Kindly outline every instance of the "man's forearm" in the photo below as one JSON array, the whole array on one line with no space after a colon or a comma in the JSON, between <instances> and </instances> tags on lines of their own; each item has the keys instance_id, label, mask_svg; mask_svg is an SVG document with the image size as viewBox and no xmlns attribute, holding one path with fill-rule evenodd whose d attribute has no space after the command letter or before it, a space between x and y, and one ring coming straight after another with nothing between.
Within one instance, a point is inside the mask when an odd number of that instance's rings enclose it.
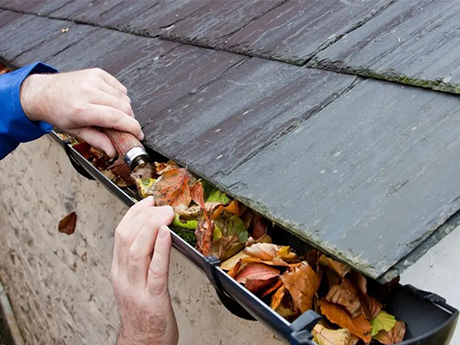
<instances>
[{"instance_id":1,"label":"man's forearm","mask_svg":"<svg viewBox=\"0 0 460 345\"><path fill-rule=\"evenodd\" d=\"M58 72L53 67L37 62L12 72L0 75L0 159L4 158L7 154L14 150L20 143L34 140L45 134L50 132L53 128L50 124L41 121L33 122L26 116L22 108L20 100L20 93L22 84L27 77L32 74L45 73L53 73Z\"/></svg>"}]
</instances>

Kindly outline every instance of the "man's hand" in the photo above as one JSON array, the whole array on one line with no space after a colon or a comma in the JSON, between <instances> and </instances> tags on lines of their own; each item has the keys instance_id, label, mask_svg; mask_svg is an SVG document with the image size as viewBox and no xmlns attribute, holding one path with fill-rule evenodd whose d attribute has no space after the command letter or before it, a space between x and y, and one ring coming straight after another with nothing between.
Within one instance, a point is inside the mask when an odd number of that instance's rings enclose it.
<instances>
[{"instance_id":1,"label":"man's hand","mask_svg":"<svg viewBox=\"0 0 460 345\"><path fill-rule=\"evenodd\" d=\"M111 275L116 297L119 303L122 325L117 345L176 345L178 341L178 329L168 290L168 276L171 245L171 236L168 227L174 216L173 210L170 206L160 207L154 207L153 197L143 200L131 208L120 223L116 231L112 269Z\"/></svg>"},{"instance_id":2,"label":"man's hand","mask_svg":"<svg viewBox=\"0 0 460 345\"><path fill-rule=\"evenodd\" d=\"M127 95L127 89L116 78L104 71L97 68L66 73L45 75L39 74L34 74L26 78L22 85L20 95L21 105L27 117L32 121L45 121L61 129L86 141L91 145L100 148L113 158L116 154L116 150L108 137L94 127L112 128L132 133L140 140L144 139L140 125L134 118L130 99Z\"/></svg>"}]
</instances>

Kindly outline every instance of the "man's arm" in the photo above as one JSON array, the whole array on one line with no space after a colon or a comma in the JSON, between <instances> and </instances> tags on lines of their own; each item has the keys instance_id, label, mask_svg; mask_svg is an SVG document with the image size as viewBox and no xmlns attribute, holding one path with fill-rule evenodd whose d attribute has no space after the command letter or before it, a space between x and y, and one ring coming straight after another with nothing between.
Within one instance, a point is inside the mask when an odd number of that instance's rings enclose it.
<instances>
[{"instance_id":1,"label":"man's arm","mask_svg":"<svg viewBox=\"0 0 460 345\"><path fill-rule=\"evenodd\" d=\"M65 131L86 141L91 145L102 149L110 156L115 156L116 151L109 138L95 127L111 128L131 133L140 140L144 139L140 124L135 120L127 90L115 77L100 69L90 69L65 73L59 73L53 68L41 63L36 63L10 73L0 75L0 160L15 148L22 142L30 141L50 132L53 126Z\"/></svg>"},{"instance_id":2,"label":"man's arm","mask_svg":"<svg viewBox=\"0 0 460 345\"><path fill-rule=\"evenodd\" d=\"M56 69L41 63L36 63L17 70L0 76L0 159L2 159L22 142L26 142L34 140L51 131L53 127L48 123L41 121L31 122L21 107L20 98L20 91L23 81L30 75L38 73L56 73Z\"/></svg>"},{"instance_id":3,"label":"man's arm","mask_svg":"<svg viewBox=\"0 0 460 345\"><path fill-rule=\"evenodd\" d=\"M117 345L177 345L179 336L177 324L168 290L168 279L171 245L171 236L168 226L174 218L174 211L170 206L156 207L152 196L141 201L131 208L120 223L116 231L111 275L116 297L118 301L122 323L118 339Z\"/></svg>"}]
</instances>

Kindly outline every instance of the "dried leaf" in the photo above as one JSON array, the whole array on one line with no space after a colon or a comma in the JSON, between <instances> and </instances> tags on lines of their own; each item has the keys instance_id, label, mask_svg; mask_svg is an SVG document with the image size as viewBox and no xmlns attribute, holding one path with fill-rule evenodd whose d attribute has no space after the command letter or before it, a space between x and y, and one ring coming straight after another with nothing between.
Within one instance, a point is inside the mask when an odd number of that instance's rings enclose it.
<instances>
[{"instance_id":1,"label":"dried leaf","mask_svg":"<svg viewBox=\"0 0 460 345\"><path fill-rule=\"evenodd\" d=\"M361 304L363 308L364 313L367 319L371 320L377 316L383 308L382 304L381 304L373 297L367 295L361 294L360 298Z\"/></svg>"},{"instance_id":2,"label":"dried leaf","mask_svg":"<svg viewBox=\"0 0 460 345\"><path fill-rule=\"evenodd\" d=\"M156 181L155 179L146 179L136 178L135 181L136 187L141 198L146 198L149 196L153 195L153 192L152 187Z\"/></svg>"},{"instance_id":3,"label":"dried leaf","mask_svg":"<svg viewBox=\"0 0 460 345\"><path fill-rule=\"evenodd\" d=\"M262 264L254 264L245 266L241 272L237 275L235 279L240 283L245 284L248 279L252 279L267 280L279 276L280 271L272 267L267 266Z\"/></svg>"},{"instance_id":4,"label":"dried leaf","mask_svg":"<svg viewBox=\"0 0 460 345\"><path fill-rule=\"evenodd\" d=\"M339 285L334 285L329 291L326 297L327 302L338 304L342 306L349 312L352 317L356 317L360 315L363 311L357 290L353 286L347 279L343 279L342 283Z\"/></svg>"},{"instance_id":5,"label":"dried leaf","mask_svg":"<svg viewBox=\"0 0 460 345\"><path fill-rule=\"evenodd\" d=\"M321 299L319 303L322 315L324 315L328 320L342 328L348 329L351 333L355 335L361 339L367 344L369 344L372 338L371 335L372 327L370 323L363 314L355 318L350 317L350 315L338 305L327 302L325 299Z\"/></svg>"},{"instance_id":6,"label":"dried leaf","mask_svg":"<svg viewBox=\"0 0 460 345\"><path fill-rule=\"evenodd\" d=\"M279 289L283 284L281 280L279 279L278 279L276 284L272 286L265 290L261 296L261 298L263 298L267 296L271 293Z\"/></svg>"},{"instance_id":7,"label":"dried leaf","mask_svg":"<svg viewBox=\"0 0 460 345\"><path fill-rule=\"evenodd\" d=\"M132 177L135 179L155 179L155 173L154 175L155 168L153 164L149 163L142 163L135 167L132 172Z\"/></svg>"},{"instance_id":8,"label":"dried leaf","mask_svg":"<svg viewBox=\"0 0 460 345\"><path fill-rule=\"evenodd\" d=\"M75 230L77 218L76 212L72 212L66 216L59 222L58 229L59 232L69 235L73 234Z\"/></svg>"},{"instance_id":9,"label":"dried leaf","mask_svg":"<svg viewBox=\"0 0 460 345\"><path fill-rule=\"evenodd\" d=\"M158 175L162 175L167 172L179 168L179 166L175 163L176 162L170 161L166 163L160 163L154 162L155 166L156 174Z\"/></svg>"},{"instance_id":10,"label":"dried leaf","mask_svg":"<svg viewBox=\"0 0 460 345\"><path fill-rule=\"evenodd\" d=\"M240 259L246 258L249 256L243 252L245 251L240 251L235 255L225 261L221 264L220 268L224 270L229 271L240 261Z\"/></svg>"},{"instance_id":11,"label":"dried leaf","mask_svg":"<svg viewBox=\"0 0 460 345\"><path fill-rule=\"evenodd\" d=\"M239 216L239 206L237 201L235 200L229 204L220 206L215 209L212 214L212 220L214 220L218 218L222 213L224 211L230 212L231 213L236 216Z\"/></svg>"},{"instance_id":12,"label":"dried leaf","mask_svg":"<svg viewBox=\"0 0 460 345\"><path fill-rule=\"evenodd\" d=\"M257 240L252 237L251 236L245 244L246 247L249 247L256 243L271 243L273 242L271 237L267 234L258 239Z\"/></svg>"},{"instance_id":13,"label":"dried leaf","mask_svg":"<svg viewBox=\"0 0 460 345\"><path fill-rule=\"evenodd\" d=\"M406 327L405 323L401 321L397 321L394 327L389 331L382 331L377 334L374 338L376 340L385 345L396 344L401 343L404 339L404 338L406 331Z\"/></svg>"},{"instance_id":14,"label":"dried leaf","mask_svg":"<svg viewBox=\"0 0 460 345\"><path fill-rule=\"evenodd\" d=\"M328 329L319 323L314 327L312 333L314 337L313 341L319 345L352 345L352 337L350 331L347 329L340 329L336 330Z\"/></svg>"},{"instance_id":15,"label":"dried leaf","mask_svg":"<svg viewBox=\"0 0 460 345\"><path fill-rule=\"evenodd\" d=\"M346 264L342 263L341 263L330 258L323 254L320 258L319 261L320 264L326 267L328 267L335 271L339 276L343 277L348 273L351 271L351 267Z\"/></svg>"},{"instance_id":16,"label":"dried leaf","mask_svg":"<svg viewBox=\"0 0 460 345\"><path fill-rule=\"evenodd\" d=\"M195 233L197 244L196 246L198 251L205 256L212 255L213 253L213 235L215 230L215 226L214 222L210 219L210 215L207 211L202 209L199 214L198 219L198 225L196 228ZM220 256L219 259L223 260Z\"/></svg>"},{"instance_id":17,"label":"dried leaf","mask_svg":"<svg viewBox=\"0 0 460 345\"><path fill-rule=\"evenodd\" d=\"M248 238L248 234L244 225L240 218L232 214L225 209L218 218L214 220L214 227L212 249L213 254L222 261L226 260L244 248L244 245Z\"/></svg>"},{"instance_id":18,"label":"dried leaf","mask_svg":"<svg viewBox=\"0 0 460 345\"><path fill-rule=\"evenodd\" d=\"M248 256L241 259L241 260L243 264L256 263L262 263L271 266L286 267L290 267L292 268L301 266L301 262L297 263L289 264L281 260L282 259L275 258L271 261L265 261L261 259Z\"/></svg>"},{"instance_id":19,"label":"dried leaf","mask_svg":"<svg viewBox=\"0 0 460 345\"><path fill-rule=\"evenodd\" d=\"M154 198L157 206L162 206L166 205L175 206L182 204L188 207L192 199L190 190L195 184L194 178L190 175L186 169L182 168L175 169L165 172L155 184L154 191Z\"/></svg>"},{"instance_id":20,"label":"dried leaf","mask_svg":"<svg viewBox=\"0 0 460 345\"><path fill-rule=\"evenodd\" d=\"M365 277L360 273L356 271L352 271L349 276L349 279L355 287L356 286L363 294L367 294L367 281Z\"/></svg>"},{"instance_id":21,"label":"dried leaf","mask_svg":"<svg viewBox=\"0 0 460 345\"><path fill-rule=\"evenodd\" d=\"M201 182L197 182L191 189L190 191L190 195L193 201L202 209L206 209L204 198L204 190L202 185Z\"/></svg>"},{"instance_id":22,"label":"dried leaf","mask_svg":"<svg viewBox=\"0 0 460 345\"><path fill-rule=\"evenodd\" d=\"M272 309L276 310L281 303L286 293L286 288L283 286L279 288L272 297L271 301L271 305L270 305Z\"/></svg>"},{"instance_id":23,"label":"dried leaf","mask_svg":"<svg viewBox=\"0 0 460 345\"><path fill-rule=\"evenodd\" d=\"M252 236L256 239L257 239L263 236L267 233L267 226L266 222L263 218L259 217L258 221L256 222L255 223L252 230Z\"/></svg>"},{"instance_id":24,"label":"dried leaf","mask_svg":"<svg viewBox=\"0 0 460 345\"><path fill-rule=\"evenodd\" d=\"M376 335L381 331L389 331L395 326L396 322L396 320L394 316L389 314L384 311L382 311L374 318L370 321L370 322L372 326L372 331L371 336L375 336Z\"/></svg>"},{"instance_id":25,"label":"dried leaf","mask_svg":"<svg viewBox=\"0 0 460 345\"><path fill-rule=\"evenodd\" d=\"M241 271L245 266L240 262L242 261L238 261L234 267L228 272L228 275L233 278L235 278Z\"/></svg>"},{"instance_id":26,"label":"dried leaf","mask_svg":"<svg viewBox=\"0 0 460 345\"><path fill-rule=\"evenodd\" d=\"M280 249L277 245L269 243L256 243L251 246L244 249L244 252L248 255L252 257L260 259L266 261L270 261L276 257L277 255L277 251Z\"/></svg>"},{"instance_id":27,"label":"dried leaf","mask_svg":"<svg viewBox=\"0 0 460 345\"><path fill-rule=\"evenodd\" d=\"M305 260L299 267L295 268L291 271L287 271L282 277L283 284L289 292L297 309L302 313L312 308L314 295L315 296L320 285L320 278Z\"/></svg>"},{"instance_id":28,"label":"dried leaf","mask_svg":"<svg viewBox=\"0 0 460 345\"><path fill-rule=\"evenodd\" d=\"M271 287L276 285L279 280L278 276L267 279L246 279L245 287L250 291L253 293L257 293L265 289L269 289Z\"/></svg>"},{"instance_id":29,"label":"dried leaf","mask_svg":"<svg viewBox=\"0 0 460 345\"><path fill-rule=\"evenodd\" d=\"M288 246L280 246L277 251L276 256L278 258L286 262L299 262L299 260L296 253L292 251L290 247Z\"/></svg>"}]
</instances>

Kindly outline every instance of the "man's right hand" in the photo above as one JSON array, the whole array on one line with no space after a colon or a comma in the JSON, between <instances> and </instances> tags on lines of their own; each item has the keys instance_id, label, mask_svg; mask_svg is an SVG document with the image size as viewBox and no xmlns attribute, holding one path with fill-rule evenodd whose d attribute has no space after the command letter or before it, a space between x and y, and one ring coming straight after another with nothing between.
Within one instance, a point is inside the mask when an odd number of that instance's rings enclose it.
<instances>
[{"instance_id":1,"label":"man's right hand","mask_svg":"<svg viewBox=\"0 0 460 345\"><path fill-rule=\"evenodd\" d=\"M90 69L58 74L33 74L26 78L21 86L20 101L24 112L31 121L44 121L86 141L91 145L103 150L113 158L116 154L116 150L108 136L94 127L111 128L131 133L141 141L144 137L139 122L135 120L131 106L131 101L127 94L127 89L115 77L99 68Z\"/></svg>"},{"instance_id":2,"label":"man's right hand","mask_svg":"<svg viewBox=\"0 0 460 345\"><path fill-rule=\"evenodd\" d=\"M111 276L120 310L122 324L118 340L118 345L176 345L178 341L178 329L168 290L168 276L171 245L171 238L170 231L167 226L173 221L174 211L170 206L155 207L153 197L148 197L131 208L120 223L116 232Z\"/></svg>"}]
</instances>

